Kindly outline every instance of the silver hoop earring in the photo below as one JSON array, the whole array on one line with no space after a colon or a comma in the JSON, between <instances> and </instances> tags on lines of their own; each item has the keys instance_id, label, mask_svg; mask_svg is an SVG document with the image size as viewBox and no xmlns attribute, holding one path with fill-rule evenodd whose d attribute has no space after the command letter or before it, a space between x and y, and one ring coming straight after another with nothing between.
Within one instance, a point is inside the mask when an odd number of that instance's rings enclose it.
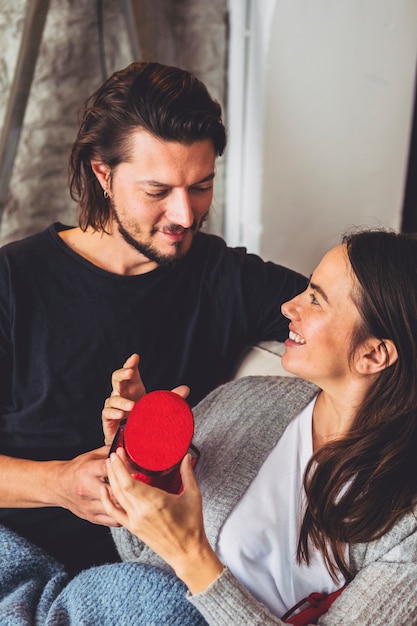
<instances>
[{"instance_id":1,"label":"silver hoop earring","mask_svg":"<svg viewBox=\"0 0 417 626\"><path fill-rule=\"evenodd\" d=\"M108 199L109 197L109 195L106 189L105 191L104 189L103 194L105 199Z\"/></svg>"}]
</instances>

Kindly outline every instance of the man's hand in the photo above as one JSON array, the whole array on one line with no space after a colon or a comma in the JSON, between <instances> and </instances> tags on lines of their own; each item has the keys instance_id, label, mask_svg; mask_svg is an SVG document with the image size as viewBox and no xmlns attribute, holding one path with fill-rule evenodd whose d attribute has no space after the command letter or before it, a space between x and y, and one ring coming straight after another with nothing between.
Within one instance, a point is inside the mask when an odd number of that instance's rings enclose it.
<instances>
[{"instance_id":1,"label":"man's hand","mask_svg":"<svg viewBox=\"0 0 417 626\"><path fill-rule=\"evenodd\" d=\"M146 392L145 388L141 379L138 367L139 363L139 355L133 353L125 362L123 367L113 372L112 377L112 392L110 397L106 399L102 413L102 420L105 445L111 445L121 421L127 417L134 405Z\"/></svg>"},{"instance_id":2,"label":"man's hand","mask_svg":"<svg viewBox=\"0 0 417 626\"><path fill-rule=\"evenodd\" d=\"M119 526L118 522L113 517L108 515L101 501L101 488L107 476L106 462L108 455L108 447L103 447L80 455L70 460L37 461L17 458L0 455L0 498L1 506L7 508L28 508L61 507L69 510L77 516L93 523L108 526Z\"/></svg>"},{"instance_id":3,"label":"man's hand","mask_svg":"<svg viewBox=\"0 0 417 626\"><path fill-rule=\"evenodd\" d=\"M69 461L59 461L53 462L58 464L56 473L54 475L54 483L53 488L56 493L55 499L58 505L69 510L77 516L96 524L115 527L119 526L118 522L111 516L107 514L106 510L102 503L101 496L101 488L107 476L106 461L108 454L108 447L104 447L80 455Z\"/></svg>"},{"instance_id":4,"label":"man's hand","mask_svg":"<svg viewBox=\"0 0 417 626\"><path fill-rule=\"evenodd\" d=\"M143 382L142 382L138 367L140 358L138 354L132 354L125 362L121 368L113 372L112 377L112 395L122 396L127 399L137 402L146 392Z\"/></svg>"},{"instance_id":5,"label":"man's hand","mask_svg":"<svg viewBox=\"0 0 417 626\"><path fill-rule=\"evenodd\" d=\"M121 421L127 418L134 405L142 396L146 394L146 390L143 383L138 369L139 361L139 354L132 354L125 362L123 367L113 372L112 377L112 392L110 397L105 400L104 407L102 413L102 421L105 445L109 446L111 445L119 427ZM187 386L181 385L171 390L183 398L187 398L190 390Z\"/></svg>"}]
</instances>

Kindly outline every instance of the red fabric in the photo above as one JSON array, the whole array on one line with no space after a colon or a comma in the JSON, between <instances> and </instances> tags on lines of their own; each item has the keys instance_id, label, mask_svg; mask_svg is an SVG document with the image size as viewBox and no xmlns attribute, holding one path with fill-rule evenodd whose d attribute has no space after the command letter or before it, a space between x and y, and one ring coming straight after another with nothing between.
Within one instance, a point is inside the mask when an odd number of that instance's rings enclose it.
<instances>
[{"instance_id":1,"label":"red fabric","mask_svg":"<svg viewBox=\"0 0 417 626\"><path fill-rule=\"evenodd\" d=\"M317 624L318 619L329 609L331 605L342 592L345 588L345 586L331 594L313 593L298 603L281 618L286 624L291 624L294 626L306 626L309 624ZM291 614L306 603L310 605L294 615Z\"/></svg>"}]
</instances>

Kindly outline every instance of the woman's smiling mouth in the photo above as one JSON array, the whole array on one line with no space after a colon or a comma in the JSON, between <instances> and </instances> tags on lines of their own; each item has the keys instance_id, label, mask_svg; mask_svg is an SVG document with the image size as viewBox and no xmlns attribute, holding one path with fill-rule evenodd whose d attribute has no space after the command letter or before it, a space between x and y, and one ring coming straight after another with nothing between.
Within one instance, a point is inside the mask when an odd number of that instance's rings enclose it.
<instances>
[{"instance_id":1,"label":"woman's smiling mouth","mask_svg":"<svg viewBox=\"0 0 417 626\"><path fill-rule=\"evenodd\" d=\"M303 345L306 343L303 337L292 330L289 330L289 339L294 342L298 344Z\"/></svg>"}]
</instances>

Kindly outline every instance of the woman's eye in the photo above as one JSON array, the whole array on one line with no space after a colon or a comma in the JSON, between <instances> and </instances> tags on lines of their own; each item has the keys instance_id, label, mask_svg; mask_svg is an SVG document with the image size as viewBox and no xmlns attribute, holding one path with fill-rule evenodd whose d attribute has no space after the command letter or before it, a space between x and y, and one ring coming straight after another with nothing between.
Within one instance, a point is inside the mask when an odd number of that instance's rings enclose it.
<instances>
[{"instance_id":1,"label":"woman's eye","mask_svg":"<svg viewBox=\"0 0 417 626\"><path fill-rule=\"evenodd\" d=\"M312 294L308 294L310 295L311 303L317 305L319 304L318 300L316 298L314 293L310 293Z\"/></svg>"}]
</instances>

